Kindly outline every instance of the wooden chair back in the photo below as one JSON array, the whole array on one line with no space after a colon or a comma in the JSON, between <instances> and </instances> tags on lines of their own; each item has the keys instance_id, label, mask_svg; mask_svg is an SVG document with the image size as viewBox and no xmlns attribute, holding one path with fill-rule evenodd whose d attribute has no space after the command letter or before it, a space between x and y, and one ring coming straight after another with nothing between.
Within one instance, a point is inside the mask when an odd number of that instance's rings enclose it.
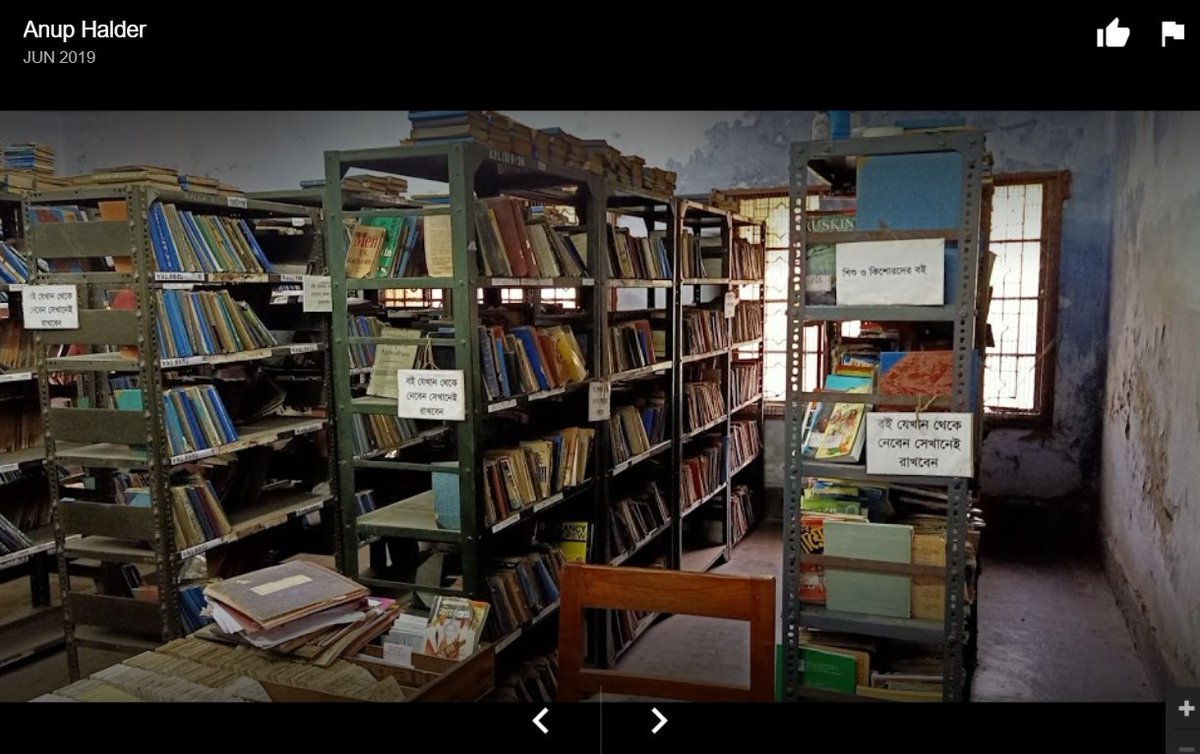
<instances>
[{"instance_id":1,"label":"wooden chair back","mask_svg":"<svg viewBox=\"0 0 1200 754\"><path fill-rule=\"evenodd\" d=\"M775 684L775 579L770 576L743 576L684 572L653 568L616 567L567 563L562 572L560 587L560 616L558 701L577 701L602 689L610 693L693 701L773 701ZM583 610L590 608L646 611L748 621L750 625L750 687L715 684L623 673L616 670L583 668L584 653Z\"/></svg>"}]
</instances>

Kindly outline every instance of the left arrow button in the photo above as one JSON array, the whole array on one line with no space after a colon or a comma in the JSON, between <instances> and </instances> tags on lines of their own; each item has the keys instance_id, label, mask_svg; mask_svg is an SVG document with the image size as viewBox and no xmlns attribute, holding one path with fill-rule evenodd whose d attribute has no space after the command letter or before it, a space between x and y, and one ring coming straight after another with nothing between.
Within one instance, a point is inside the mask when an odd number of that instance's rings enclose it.
<instances>
[{"instance_id":1,"label":"left arrow button","mask_svg":"<svg viewBox=\"0 0 1200 754\"><path fill-rule=\"evenodd\" d=\"M549 729L541 722L543 717L548 713L548 708L544 707L532 720L534 725L544 734L548 734Z\"/></svg>"}]
</instances>

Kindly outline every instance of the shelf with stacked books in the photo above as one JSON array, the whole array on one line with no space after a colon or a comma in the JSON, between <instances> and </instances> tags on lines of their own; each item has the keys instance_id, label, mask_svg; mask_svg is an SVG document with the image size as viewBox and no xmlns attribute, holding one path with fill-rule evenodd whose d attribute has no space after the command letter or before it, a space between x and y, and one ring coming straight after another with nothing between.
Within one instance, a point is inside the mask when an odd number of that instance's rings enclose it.
<instances>
[{"instance_id":1,"label":"shelf with stacked books","mask_svg":"<svg viewBox=\"0 0 1200 754\"><path fill-rule=\"evenodd\" d=\"M734 427L744 434L747 424L756 425L755 435L761 435L761 368L763 252L760 223L697 199L680 199L678 209L679 285L681 289L681 343L683 425L681 435L681 526L679 534L681 568L706 571L728 557L730 549L760 517L763 493L761 478L744 473L735 486L731 469L743 472L755 462L735 455Z\"/></svg>"},{"instance_id":2,"label":"shelf with stacked books","mask_svg":"<svg viewBox=\"0 0 1200 754\"><path fill-rule=\"evenodd\" d=\"M61 625L58 608L52 606L50 575L55 571L57 545L51 524L51 504L45 472L44 426L40 406L34 334L24 328L23 301L26 287L37 267L31 264L24 238L25 225L19 194L0 191L0 406L0 530L0 583L28 579L28 601L8 611L0 620L1 667L30 653L62 643L62 633L49 630L56 622ZM57 395L59 386L49 386Z\"/></svg>"},{"instance_id":3,"label":"shelf with stacked books","mask_svg":"<svg viewBox=\"0 0 1200 754\"><path fill-rule=\"evenodd\" d=\"M887 678L903 673L910 698L965 701L975 639L975 560L982 521L976 508L981 409L983 291L989 265L982 263L980 201L986 170L983 133L969 130L792 144L791 258L796 260L788 287L789 332L797 333L808 323L828 323L823 384L806 389L805 373L813 368L797 351L788 351L789 400L785 407L785 547L796 548L784 575L784 698L800 698L825 682L805 675L806 654L817 651L851 668L870 662L870 682L838 689L849 697L899 698ZM844 176L840 195L810 197L807 190L810 163L854 160L857 170Z\"/></svg>"},{"instance_id":4,"label":"shelf with stacked books","mask_svg":"<svg viewBox=\"0 0 1200 754\"><path fill-rule=\"evenodd\" d=\"M68 396L40 389L59 564L65 584L69 557L101 561L95 593L70 589L64 594L69 668L78 677L78 648L91 630L103 633L105 646L175 638L184 632L183 563L203 553L209 579L241 574L263 532L287 527L289 535L272 537L271 558L313 549L314 538L299 536L303 528L323 528L332 551L336 516L325 515L334 469L327 442L329 394L329 314L304 310L299 301L277 301L267 283L295 283L326 270L316 210L274 202L171 191L133 185L32 193L25 198L29 257L38 267L31 284L72 287L79 328L39 330L38 383L61 383L60 375L75 375ZM145 582L138 563L153 569L153 582ZM96 280L91 288L79 287L80 280Z\"/></svg>"},{"instance_id":5,"label":"shelf with stacked books","mask_svg":"<svg viewBox=\"0 0 1200 754\"><path fill-rule=\"evenodd\" d=\"M555 549L545 535L564 520L594 521L600 476L599 423L587 419L588 384L602 375L597 307L605 292L597 275L603 216L596 175L519 158L469 141L328 153L326 165L326 236L332 276L335 340L349 346L332 352L343 471L338 480L344 524L338 568L376 590L405 598L419 612L438 594L464 595L492 603L487 634L498 650L510 650L557 614ZM390 179L433 179L444 194L418 208L349 210L337 183L355 168L386 173ZM455 374L457 410L449 420L420 413L407 373L428 368ZM385 419L401 423L392 430L363 427L375 436L391 433L379 448L355 437L355 421ZM361 386L350 379L352 368L366 371ZM421 306L397 304L395 290Z\"/></svg>"}]
</instances>

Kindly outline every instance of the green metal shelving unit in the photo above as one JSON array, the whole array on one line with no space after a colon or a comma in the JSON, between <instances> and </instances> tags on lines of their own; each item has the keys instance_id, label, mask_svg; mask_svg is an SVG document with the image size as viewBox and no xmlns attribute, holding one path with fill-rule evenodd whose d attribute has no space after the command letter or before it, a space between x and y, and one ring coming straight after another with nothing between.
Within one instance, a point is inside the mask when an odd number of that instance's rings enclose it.
<instances>
[{"instance_id":1,"label":"green metal shelving unit","mask_svg":"<svg viewBox=\"0 0 1200 754\"><path fill-rule=\"evenodd\" d=\"M791 148L789 284L788 289L788 397L785 408L785 515L783 624L785 653L784 699L796 700L806 696L800 666L800 631L806 627L938 645L943 650L943 700L960 702L966 694L964 659L976 637L965 635L969 608L963 601L967 581L966 541L971 492L976 479L914 476L869 475L862 464L816 462L802 457L803 422L807 401L821 399L819 393L804 393L803 327L807 322L852 320L953 322L954 366L950 411L975 413L975 459L978 455L982 417L979 404L972 406L972 350L983 356L982 328L977 320L981 194L984 175L984 133L975 130L872 138L794 143ZM820 477L945 487L948 495L946 568L932 568L946 580L946 605L944 621L893 618L833 611L799 602L800 540L800 498L807 477ZM845 185L853 171L855 157L956 152L961 158L960 190L961 222L958 227L909 230L880 229L814 233L808 230L806 202L810 162L819 170L835 165L840 184ZM806 306L805 253L810 244L926 238L957 242L958 255L953 303L943 306ZM838 402L879 402L879 394L839 395ZM931 566L909 566L892 572L927 573ZM887 396L888 405L903 405L895 396Z\"/></svg>"},{"instance_id":2,"label":"green metal shelving unit","mask_svg":"<svg viewBox=\"0 0 1200 754\"><path fill-rule=\"evenodd\" d=\"M241 198L131 186L39 192L25 197L25 217L33 205L96 205L98 201L124 200L130 220L29 224L29 250L33 266L41 260L131 259L131 271L39 272L33 283L89 286L96 294L79 297L79 329L39 331L36 339L42 410L46 425L46 459L52 498L70 675L79 678L78 646L140 650L179 636L183 630L179 607L179 577L183 559L323 509L331 496L317 492L299 493L240 511L226 511L234 527L231 535L184 550L176 544L168 486L171 472L205 458L263 446L325 429L326 420L318 416L274 416L239 426L239 440L217 448L170 457L158 397L168 382L167 370L209 369L226 363L251 362L324 350L328 337L328 316L307 314L294 322L315 340L236 354L168 360L160 359L157 308L152 304L154 289L175 286L255 286L300 282L300 275L157 272L148 227L148 212L154 202L167 202L206 214L233 215L251 221L262 218L301 218L312 229L319 215L309 208ZM141 508L82 498L61 484L60 466L149 472L151 507ZM120 596L73 591L69 574L83 561L152 565L158 590L158 603ZM143 412L100 408L108 394L108 376L115 374L134 375L146 398ZM52 407L48 386L51 373L80 374L93 389L89 398L73 407ZM131 289L137 302L133 310L107 309L101 291ZM310 272L319 273L325 267L320 237L310 232L304 252ZM64 344L84 347L85 353L51 358L46 347ZM120 353L119 346L137 346L137 356ZM270 328L271 314L259 312Z\"/></svg>"}]
</instances>

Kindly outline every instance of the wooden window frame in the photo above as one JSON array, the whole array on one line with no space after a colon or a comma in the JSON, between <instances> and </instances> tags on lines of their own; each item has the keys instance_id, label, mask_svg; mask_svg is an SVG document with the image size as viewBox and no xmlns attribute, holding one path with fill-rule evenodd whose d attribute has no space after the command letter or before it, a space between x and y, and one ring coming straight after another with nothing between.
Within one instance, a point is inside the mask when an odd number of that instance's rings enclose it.
<instances>
[{"instance_id":1,"label":"wooden window frame","mask_svg":"<svg viewBox=\"0 0 1200 754\"><path fill-rule=\"evenodd\" d=\"M1034 171L994 174L991 184L985 189L982 206L986 248L990 249L990 236L993 188L999 186L1038 183L1042 185L1041 252L1040 264L1038 328L1036 340L1039 355L1036 362L1035 408L1031 410L998 408L989 412L984 404L984 422L987 427L1048 428L1053 425L1056 363L1062 221L1066 201L1070 195L1070 171ZM980 401L986 401L986 391L980 394Z\"/></svg>"}]
</instances>

